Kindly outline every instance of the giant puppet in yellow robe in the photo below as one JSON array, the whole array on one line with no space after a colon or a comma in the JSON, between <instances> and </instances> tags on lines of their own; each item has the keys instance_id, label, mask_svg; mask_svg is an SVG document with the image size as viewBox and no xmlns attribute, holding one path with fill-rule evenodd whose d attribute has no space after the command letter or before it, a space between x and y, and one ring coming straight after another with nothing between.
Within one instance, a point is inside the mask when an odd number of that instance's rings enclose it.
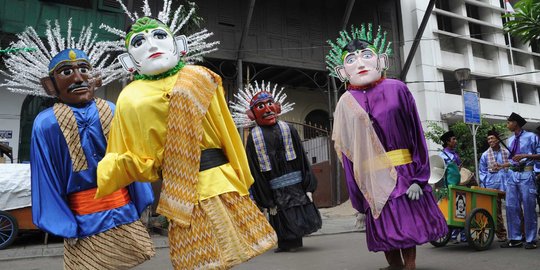
<instances>
[{"instance_id":1,"label":"giant puppet in yellow robe","mask_svg":"<svg viewBox=\"0 0 540 270\"><path fill-rule=\"evenodd\" d=\"M157 20L145 17L137 20L126 38L128 52L141 77L125 87L118 98L115 117L113 121L106 155L98 166L98 197L106 195L134 181L155 181L163 177L163 186L157 211L170 219L169 237L172 263L175 269L226 269L263 253L275 245L276 241L275 233L260 211L250 199L248 190L253 182L243 145L227 107L220 76L203 67L184 64L181 60L171 64L164 70L162 64L178 53L176 48L161 44L168 40L174 40L166 26Z\"/></svg>"}]
</instances>

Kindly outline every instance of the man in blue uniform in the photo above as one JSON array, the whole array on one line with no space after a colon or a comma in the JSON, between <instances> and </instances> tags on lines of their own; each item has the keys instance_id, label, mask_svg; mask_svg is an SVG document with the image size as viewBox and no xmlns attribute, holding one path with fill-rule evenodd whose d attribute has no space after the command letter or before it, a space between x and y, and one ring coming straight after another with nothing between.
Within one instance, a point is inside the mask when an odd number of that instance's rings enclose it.
<instances>
[{"instance_id":1,"label":"man in blue uniform","mask_svg":"<svg viewBox=\"0 0 540 270\"><path fill-rule=\"evenodd\" d=\"M537 159L534 168L534 172L536 177L537 193L537 201L539 208L540 206L540 160ZM534 132L537 136L540 143L540 126L538 126L535 130ZM540 230L539 228L538 234L540 235Z\"/></svg>"},{"instance_id":2,"label":"man in blue uniform","mask_svg":"<svg viewBox=\"0 0 540 270\"><path fill-rule=\"evenodd\" d=\"M462 162L459 156L455 150L457 146L457 139L454 132L452 131L448 131L441 136L440 139L444 148L442 152L438 154L444 161L447 166L450 162L454 162L458 167L462 167Z\"/></svg>"},{"instance_id":3,"label":"man in blue uniform","mask_svg":"<svg viewBox=\"0 0 540 270\"><path fill-rule=\"evenodd\" d=\"M536 198L536 187L533 168L535 162L534 159L538 157L539 147L538 138L534 133L523 130L522 127L526 124L526 120L516 113L512 113L507 120L507 127L513 134L508 140L508 146L510 149L510 163L511 177L508 181L506 187L506 213L508 229L508 235L509 241L501 245L502 248L519 247L523 246L523 238L524 236L526 242L524 246L527 249L536 249L537 227ZM522 235L521 229L522 223L520 216L521 209L523 209L524 235Z\"/></svg>"},{"instance_id":4,"label":"man in blue uniform","mask_svg":"<svg viewBox=\"0 0 540 270\"><path fill-rule=\"evenodd\" d=\"M459 170L462 166L462 162L459 156L455 150L457 146L457 139L453 131L448 131L442 135L440 139L444 148L439 155L445 162L446 167L447 165L446 175L445 175L447 183L455 184L459 184ZM451 237L454 242L459 244L458 238L458 234L461 242L467 242L464 231L461 229L453 229ZM454 166L450 170L449 166Z\"/></svg>"},{"instance_id":5,"label":"man in blue uniform","mask_svg":"<svg viewBox=\"0 0 540 270\"><path fill-rule=\"evenodd\" d=\"M481 187L505 191L505 186L507 181L510 176L508 169L509 165L509 156L510 154L508 150L501 147L500 144L499 134L494 130L490 130L488 133L487 140L490 148L483 153L480 160L479 171L480 182L479 183ZM500 242L507 242L507 237L504 222L502 215L501 198L497 198L497 224L496 235Z\"/></svg>"}]
</instances>

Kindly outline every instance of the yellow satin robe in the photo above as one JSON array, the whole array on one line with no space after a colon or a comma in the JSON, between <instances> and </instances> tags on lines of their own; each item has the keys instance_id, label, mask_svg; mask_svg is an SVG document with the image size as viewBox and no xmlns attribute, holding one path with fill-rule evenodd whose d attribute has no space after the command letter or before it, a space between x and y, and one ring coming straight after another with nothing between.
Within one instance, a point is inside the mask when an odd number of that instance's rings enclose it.
<instances>
[{"instance_id":1,"label":"yellow satin robe","mask_svg":"<svg viewBox=\"0 0 540 270\"><path fill-rule=\"evenodd\" d=\"M178 74L157 81L140 80L134 81L124 88L118 99L109 137L107 151L105 157L99 162L97 171L98 189L96 197L101 197L111 193L135 181L155 181L159 179L164 156L164 145L167 133L167 120L169 104L168 96L176 82ZM202 121L204 132L202 139L199 145L202 150L210 148L222 148L230 163L200 172L197 186L199 201L228 192L237 192L243 196L249 194L248 190L254 181L250 172L244 148L225 101L223 88L220 84Z\"/></svg>"}]
</instances>

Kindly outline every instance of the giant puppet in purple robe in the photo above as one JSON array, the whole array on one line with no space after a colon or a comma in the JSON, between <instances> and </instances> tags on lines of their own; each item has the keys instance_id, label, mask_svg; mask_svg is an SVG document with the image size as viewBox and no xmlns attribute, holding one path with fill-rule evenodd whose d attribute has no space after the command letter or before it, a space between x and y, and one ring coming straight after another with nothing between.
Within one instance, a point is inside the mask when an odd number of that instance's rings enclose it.
<instances>
[{"instance_id":1,"label":"giant puppet in purple robe","mask_svg":"<svg viewBox=\"0 0 540 270\"><path fill-rule=\"evenodd\" d=\"M334 118L333 138L336 150L341 159L345 172L349 194L353 207L360 212L366 214L366 232L368 249L375 252L384 250L389 266L382 269L415 269L416 246L439 238L447 234L447 224L431 192L431 188L427 183L430 174L427 148L421 123L413 96L404 83L397 80L385 78L384 73L388 66L388 56L391 52L390 44L386 45L386 33L381 34L380 28L374 40L372 36L372 28L370 23L367 28L363 24L361 29L352 27L350 33L343 31L335 43L328 41L332 48L327 58L328 68L332 75L347 83L347 91L341 97L336 107Z\"/></svg>"}]
</instances>

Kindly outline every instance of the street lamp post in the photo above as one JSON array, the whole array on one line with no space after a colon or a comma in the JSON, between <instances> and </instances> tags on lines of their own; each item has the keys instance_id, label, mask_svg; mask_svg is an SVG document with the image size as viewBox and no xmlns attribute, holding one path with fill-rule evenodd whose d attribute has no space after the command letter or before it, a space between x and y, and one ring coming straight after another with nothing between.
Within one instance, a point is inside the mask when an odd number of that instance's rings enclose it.
<instances>
[{"instance_id":1,"label":"street lamp post","mask_svg":"<svg viewBox=\"0 0 540 270\"><path fill-rule=\"evenodd\" d=\"M479 181L478 165L476 136L478 128L481 123L480 114L480 108L479 99L477 94L472 96L472 99L466 98L465 91L467 84L470 79L470 74L471 70L468 68L462 68L454 70L455 77L459 84L462 93L464 104L463 115L464 113L464 122L469 125L473 139L474 160L475 164L475 176L477 181ZM474 116L471 117L471 111ZM469 90L467 93L471 93Z\"/></svg>"},{"instance_id":2,"label":"street lamp post","mask_svg":"<svg viewBox=\"0 0 540 270\"><path fill-rule=\"evenodd\" d=\"M454 73L455 77L459 84L462 91L466 88L466 85L470 78L470 74L471 70L468 68L462 68L454 70Z\"/></svg>"}]
</instances>

